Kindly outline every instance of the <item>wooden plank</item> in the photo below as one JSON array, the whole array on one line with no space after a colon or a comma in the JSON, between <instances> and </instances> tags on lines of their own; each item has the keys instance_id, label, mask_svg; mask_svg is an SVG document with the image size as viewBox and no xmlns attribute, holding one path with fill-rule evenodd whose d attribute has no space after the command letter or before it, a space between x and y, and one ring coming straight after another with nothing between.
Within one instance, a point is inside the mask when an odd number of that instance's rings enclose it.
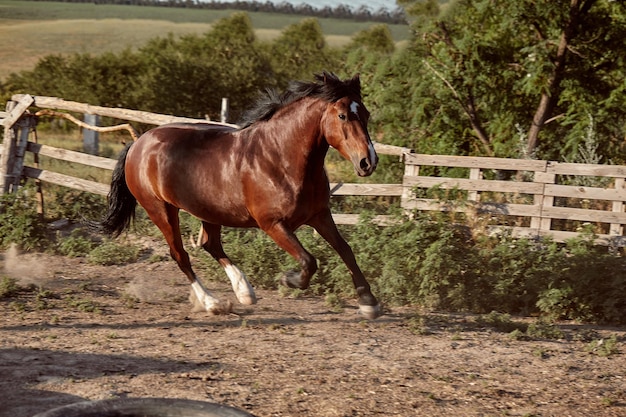
<instances>
[{"instance_id":1,"label":"wooden plank","mask_svg":"<svg viewBox=\"0 0 626 417\"><path fill-rule=\"evenodd\" d=\"M551 184L546 184L545 191L545 195L552 196L576 198L597 200L618 201L626 201L626 189L618 189L600 188L580 186L559 185Z\"/></svg>"},{"instance_id":2,"label":"wooden plank","mask_svg":"<svg viewBox=\"0 0 626 417\"><path fill-rule=\"evenodd\" d=\"M418 210L435 211L473 212L483 213L487 213L495 215L518 216L528 217L531 216L539 216L540 212L540 207L532 205L501 203L482 203L476 204L472 203L464 204L452 204L434 199L420 199L411 200L406 202L403 208L410 210L414 209Z\"/></svg>"},{"instance_id":3,"label":"wooden plank","mask_svg":"<svg viewBox=\"0 0 626 417\"><path fill-rule=\"evenodd\" d=\"M619 177L623 178L626 177L626 166L620 165L609 165L587 164L568 163L550 162L546 170L548 172L560 175L577 175L592 176L615 177Z\"/></svg>"},{"instance_id":4,"label":"wooden plank","mask_svg":"<svg viewBox=\"0 0 626 417\"><path fill-rule=\"evenodd\" d=\"M480 157L454 156L446 155L406 154L404 163L418 165L473 168L492 169L527 171L544 171L547 165L547 161L535 160L524 160L504 158Z\"/></svg>"},{"instance_id":5,"label":"wooden plank","mask_svg":"<svg viewBox=\"0 0 626 417\"><path fill-rule=\"evenodd\" d=\"M404 176L403 185L411 187L419 187L424 188L439 187L443 189L452 189L456 188L461 190L474 191L486 191L512 193L535 194L541 193L543 189L543 184L532 183L528 182L503 181L495 180L473 180L461 178L433 177L418 177Z\"/></svg>"},{"instance_id":6,"label":"wooden plank","mask_svg":"<svg viewBox=\"0 0 626 417\"><path fill-rule=\"evenodd\" d=\"M491 233L511 232L512 236L516 238L533 238L538 236L549 237L555 241L560 242L564 242L570 239L578 237L580 233L565 231L542 231L539 233L531 228L521 227L499 226L489 226L488 228ZM626 247L626 236L612 236L604 234L598 234L594 242L596 245Z\"/></svg>"},{"instance_id":7,"label":"wooden plank","mask_svg":"<svg viewBox=\"0 0 626 417\"><path fill-rule=\"evenodd\" d=\"M11 127L15 124L34 101L31 95L22 95L18 100L14 100L16 104L8 113L7 117L2 121L2 125L6 127Z\"/></svg>"},{"instance_id":8,"label":"wooden plank","mask_svg":"<svg viewBox=\"0 0 626 417\"><path fill-rule=\"evenodd\" d=\"M533 182L539 183L554 184L556 181L556 175L553 173L549 173L537 171L535 171L534 174Z\"/></svg>"},{"instance_id":9,"label":"wooden plank","mask_svg":"<svg viewBox=\"0 0 626 417\"><path fill-rule=\"evenodd\" d=\"M401 156L405 154L405 153L409 153L413 152L412 149L404 147L397 146L384 144L383 143L373 142L376 152L380 154L391 155Z\"/></svg>"},{"instance_id":10,"label":"wooden plank","mask_svg":"<svg viewBox=\"0 0 626 417\"><path fill-rule=\"evenodd\" d=\"M402 194L403 188L401 184L372 184L342 183L331 183L330 188L333 196L349 195L372 196L401 196Z\"/></svg>"},{"instance_id":11,"label":"wooden plank","mask_svg":"<svg viewBox=\"0 0 626 417\"><path fill-rule=\"evenodd\" d=\"M40 96L31 96L34 100L32 106L43 108L63 110L82 113L94 114L107 117L156 125L178 122L189 123L205 123L228 126L237 128L237 125L217 122L207 120L158 114L134 110L97 106L65 100L60 98ZM20 94L16 94L12 98L15 102L21 99L26 95Z\"/></svg>"},{"instance_id":12,"label":"wooden plank","mask_svg":"<svg viewBox=\"0 0 626 417\"><path fill-rule=\"evenodd\" d=\"M101 195L107 195L109 191L110 187L109 185L73 177L66 175L27 166L24 166L24 173L28 178L32 178L66 187Z\"/></svg>"},{"instance_id":13,"label":"wooden plank","mask_svg":"<svg viewBox=\"0 0 626 417\"><path fill-rule=\"evenodd\" d=\"M112 159L100 157L79 152L72 151L29 142L28 145L27 150L34 153L38 153L40 155L75 163L111 170L115 168L117 161Z\"/></svg>"},{"instance_id":14,"label":"wooden plank","mask_svg":"<svg viewBox=\"0 0 626 417\"><path fill-rule=\"evenodd\" d=\"M543 218L555 219L574 220L589 222L596 222L622 224L626 225L626 213L621 213L609 211L584 209L564 207L544 207L542 214Z\"/></svg>"},{"instance_id":15,"label":"wooden plank","mask_svg":"<svg viewBox=\"0 0 626 417\"><path fill-rule=\"evenodd\" d=\"M354 225L358 224L360 218L360 214L353 214L335 213L332 215L336 224L347 225ZM392 224L396 219L395 217L387 215L378 215L373 217L372 223L381 226Z\"/></svg>"}]
</instances>

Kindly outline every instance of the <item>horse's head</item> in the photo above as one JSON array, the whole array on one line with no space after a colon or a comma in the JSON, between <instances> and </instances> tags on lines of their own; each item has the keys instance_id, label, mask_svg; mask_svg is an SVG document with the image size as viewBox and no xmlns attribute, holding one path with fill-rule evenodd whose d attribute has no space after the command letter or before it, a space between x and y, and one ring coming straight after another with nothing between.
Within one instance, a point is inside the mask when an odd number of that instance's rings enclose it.
<instances>
[{"instance_id":1,"label":"horse's head","mask_svg":"<svg viewBox=\"0 0 626 417\"><path fill-rule=\"evenodd\" d=\"M335 101L329 102L322 120L323 133L329 145L338 150L343 157L352 162L356 173L360 176L370 176L374 171L378 162L378 156L375 150L367 129L370 114L361 100L359 75L347 81L340 81L335 77L325 73L322 80L327 84L336 84L341 83L347 94Z\"/></svg>"}]
</instances>

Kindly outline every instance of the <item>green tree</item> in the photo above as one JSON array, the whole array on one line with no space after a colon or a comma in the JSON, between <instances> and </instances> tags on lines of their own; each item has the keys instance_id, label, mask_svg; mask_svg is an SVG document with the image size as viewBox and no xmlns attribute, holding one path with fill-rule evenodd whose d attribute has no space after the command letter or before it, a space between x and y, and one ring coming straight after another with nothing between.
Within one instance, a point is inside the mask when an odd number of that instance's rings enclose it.
<instances>
[{"instance_id":1,"label":"green tree","mask_svg":"<svg viewBox=\"0 0 626 417\"><path fill-rule=\"evenodd\" d=\"M360 48L373 53L392 54L395 50L395 45L390 31L388 26L384 24L379 24L371 27L369 29L363 30L354 35L351 42L346 49L350 50Z\"/></svg>"},{"instance_id":2,"label":"green tree","mask_svg":"<svg viewBox=\"0 0 626 417\"><path fill-rule=\"evenodd\" d=\"M272 66L275 70L279 86L285 86L291 79L310 79L314 73L319 73L325 70L333 71L339 65L338 52L327 45L318 20L314 18L307 18L298 23L286 27L275 41L271 43L270 52L272 59Z\"/></svg>"},{"instance_id":3,"label":"green tree","mask_svg":"<svg viewBox=\"0 0 626 417\"><path fill-rule=\"evenodd\" d=\"M255 36L249 17L244 13L235 13L231 17L220 20L213 26L212 30L203 35L189 35L176 39L172 36L154 39L139 51L146 64L146 70L141 76L143 109L152 111L201 118L208 114L212 118L218 118L222 97L229 98L234 121L249 104L258 90L274 83L273 71L267 55L262 49Z\"/></svg>"},{"instance_id":4,"label":"green tree","mask_svg":"<svg viewBox=\"0 0 626 417\"><path fill-rule=\"evenodd\" d=\"M405 127L406 131L417 133L418 150L433 148L425 141L438 142L451 152L506 156L517 156L539 152L542 157L556 158L574 153L583 138L590 116L595 120L603 153L619 157L623 141L626 119L624 87L625 59L621 52L626 31L624 2L604 0L523 0L512 2L501 0L457 0L438 11L434 0L404 1L407 12L411 13L413 29L416 35L411 46L394 59L403 68L403 62L417 64L416 70L391 69L393 75L413 77L399 79L397 99L406 100L405 106L416 113ZM519 146L520 133L525 138L524 147Z\"/></svg>"}]
</instances>

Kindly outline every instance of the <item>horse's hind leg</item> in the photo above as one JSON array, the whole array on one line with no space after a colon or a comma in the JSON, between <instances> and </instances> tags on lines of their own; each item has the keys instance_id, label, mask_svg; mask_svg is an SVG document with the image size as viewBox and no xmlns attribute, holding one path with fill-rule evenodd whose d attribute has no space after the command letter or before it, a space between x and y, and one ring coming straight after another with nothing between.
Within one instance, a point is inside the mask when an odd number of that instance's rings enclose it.
<instances>
[{"instance_id":1,"label":"horse's hind leg","mask_svg":"<svg viewBox=\"0 0 626 417\"><path fill-rule=\"evenodd\" d=\"M375 297L372 293L369 284L365 278L357 263L352 249L339 232L329 210L328 210L309 221L309 225L315 228L320 235L327 241L340 256L347 267L352 277L353 282L359 298L359 308L361 313L369 319L374 319L378 317L383 313L380 305Z\"/></svg>"},{"instance_id":2,"label":"horse's hind leg","mask_svg":"<svg viewBox=\"0 0 626 417\"><path fill-rule=\"evenodd\" d=\"M220 236L221 226L203 222L202 247L216 260L217 260L224 269L231 282L234 293L241 304L248 305L256 304L256 296L252 287L246 276L238 267L233 264L225 253L223 249Z\"/></svg>"},{"instance_id":3,"label":"horse's hind leg","mask_svg":"<svg viewBox=\"0 0 626 417\"><path fill-rule=\"evenodd\" d=\"M184 249L179 225L178 208L172 206L164 203L163 206L155 209L153 204L151 209L146 211L151 219L161 231L165 238L170 248L170 253L172 257L177 263L182 272L186 275L191 284L193 297L194 295L201 304L203 309L215 314L225 314L231 311L232 305L228 302L221 302L210 294L210 293L197 278L191 266L189 255Z\"/></svg>"}]
</instances>

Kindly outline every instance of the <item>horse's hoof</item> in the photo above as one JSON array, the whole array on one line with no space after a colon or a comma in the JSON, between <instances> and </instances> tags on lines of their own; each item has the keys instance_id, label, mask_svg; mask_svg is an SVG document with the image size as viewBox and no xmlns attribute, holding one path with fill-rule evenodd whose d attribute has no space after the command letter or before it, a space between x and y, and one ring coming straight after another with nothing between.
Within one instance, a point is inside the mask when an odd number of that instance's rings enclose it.
<instances>
[{"instance_id":1,"label":"horse's hoof","mask_svg":"<svg viewBox=\"0 0 626 417\"><path fill-rule=\"evenodd\" d=\"M233 305L230 301L226 300L228 301L220 301L213 306L208 310L209 313L213 315L227 315L231 313Z\"/></svg>"},{"instance_id":2,"label":"horse's hoof","mask_svg":"<svg viewBox=\"0 0 626 417\"><path fill-rule=\"evenodd\" d=\"M364 316L365 318L369 320L373 320L381 316L383 313L382 309L380 304L378 304L374 306L364 305L359 305L359 310L360 314Z\"/></svg>"},{"instance_id":3,"label":"horse's hoof","mask_svg":"<svg viewBox=\"0 0 626 417\"><path fill-rule=\"evenodd\" d=\"M245 305L253 305L257 303L257 298L253 291L252 293L238 294L237 293L237 298L240 304Z\"/></svg>"},{"instance_id":4,"label":"horse's hoof","mask_svg":"<svg viewBox=\"0 0 626 417\"><path fill-rule=\"evenodd\" d=\"M290 271L284 273L280 279L281 284L289 288L296 289L307 289L302 287L301 282L301 275L299 271Z\"/></svg>"}]
</instances>

